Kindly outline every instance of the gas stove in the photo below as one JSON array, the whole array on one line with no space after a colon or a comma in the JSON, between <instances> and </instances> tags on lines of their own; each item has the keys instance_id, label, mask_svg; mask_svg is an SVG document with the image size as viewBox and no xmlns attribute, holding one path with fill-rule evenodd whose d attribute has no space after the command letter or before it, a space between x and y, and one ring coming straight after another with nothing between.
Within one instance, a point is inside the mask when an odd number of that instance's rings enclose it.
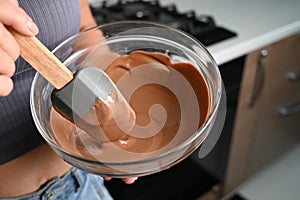
<instances>
[{"instance_id":1,"label":"gas stove","mask_svg":"<svg viewBox=\"0 0 300 200\"><path fill-rule=\"evenodd\" d=\"M98 25L110 22L126 20L139 20L157 22L165 24L184 31L188 33L198 39L203 45L207 46L227 39L238 35L232 31L216 25L215 21L211 16L205 15L200 15L195 13L195 11L190 11L183 13L178 12L176 6L172 4L165 6L160 5L159 0L147 0L149 1L141 0L109 0L105 1L101 1L96 5L91 5L92 13Z\"/></svg>"}]
</instances>

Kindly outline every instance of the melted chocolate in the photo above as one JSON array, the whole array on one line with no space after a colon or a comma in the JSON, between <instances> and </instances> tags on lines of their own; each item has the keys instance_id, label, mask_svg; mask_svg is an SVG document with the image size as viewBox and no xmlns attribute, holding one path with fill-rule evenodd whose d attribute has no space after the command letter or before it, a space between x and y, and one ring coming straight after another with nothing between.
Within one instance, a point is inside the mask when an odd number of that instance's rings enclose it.
<instances>
[{"instance_id":1,"label":"melted chocolate","mask_svg":"<svg viewBox=\"0 0 300 200\"><path fill-rule=\"evenodd\" d=\"M143 51L135 51L128 55L108 55L107 58L114 58L109 61L102 61L106 65L92 63L104 70L116 84L135 112L128 118L122 118L120 108L124 109L124 107L110 105L100 100L96 101L91 111L97 117L87 122L101 129L101 137L91 137L78 128L72 123L65 119L52 108L50 115L50 121L55 137L59 144L72 153L89 159L105 161L131 161L152 156L161 151L165 151L178 145L187 139L195 133L205 121L209 112L209 106L210 102L208 89L204 77L196 67L189 63L183 62L172 63L170 57L161 53L151 53ZM124 124L128 128L122 128ZM117 98L112 95L113 100Z\"/></svg>"}]
</instances>

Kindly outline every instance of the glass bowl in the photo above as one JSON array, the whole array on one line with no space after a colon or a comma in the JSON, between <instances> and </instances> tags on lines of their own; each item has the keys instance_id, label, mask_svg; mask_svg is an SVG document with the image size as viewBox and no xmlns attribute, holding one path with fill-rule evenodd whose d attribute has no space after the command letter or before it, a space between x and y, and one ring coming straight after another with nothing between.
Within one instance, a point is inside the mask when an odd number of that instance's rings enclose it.
<instances>
[{"instance_id":1,"label":"glass bowl","mask_svg":"<svg viewBox=\"0 0 300 200\"><path fill-rule=\"evenodd\" d=\"M59 132L55 131L54 124L51 120L52 104L50 96L54 88L40 74L36 74L32 84L30 98L31 110L34 121L41 135L57 154L72 165L85 171L99 175L122 178L136 176L142 176L158 172L173 166L193 153L203 142L210 133L215 121L222 93L222 80L217 66L212 57L203 45L191 36L181 31L159 23L135 21L122 21L98 26L72 36L54 49L53 53L69 68L75 73L78 69L87 66L99 67L104 70L120 56L127 55L133 52L140 51L152 54L157 52L172 63L189 63L186 71L193 71L184 75L171 67L160 64L143 63L137 68L146 73L139 79L145 84L150 83L160 84L168 89L175 96L179 106L179 112L175 113L179 118L175 134L164 144L154 149L149 150L148 146L152 146L152 137L156 137L155 133L147 138L138 138L134 144L139 150L131 150L114 145L112 141L104 142L99 141L77 128L70 130L72 123L62 118L57 123L64 121ZM158 117L157 123L163 124L165 118L173 115L163 109L153 106L147 111L150 117ZM129 92L125 90L129 82L116 81L117 85L129 103L134 91ZM207 91L207 99L206 103L198 98ZM199 72L204 81L204 85L195 78ZM174 78L164 77L166 71L170 74L178 74ZM157 73L146 72L153 67L158 69ZM138 102L142 104L148 100L146 96ZM192 93L186 92L192 88ZM156 142L163 141L156 138ZM117 140L125 145L124 141ZM167 79L172 81L166 83ZM202 87L207 88L205 92Z\"/></svg>"}]
</instances>

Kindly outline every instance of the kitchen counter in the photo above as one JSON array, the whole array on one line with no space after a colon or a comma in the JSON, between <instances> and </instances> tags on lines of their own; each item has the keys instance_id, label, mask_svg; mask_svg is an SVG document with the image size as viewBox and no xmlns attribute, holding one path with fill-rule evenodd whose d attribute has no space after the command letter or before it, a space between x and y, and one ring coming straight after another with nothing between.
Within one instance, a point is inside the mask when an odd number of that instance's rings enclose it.
<instances>
[{"instance_id":1,"label":"kitchen counter","mask_svg":"<svg viewBox=\"0 0 300 200\"><path fill-rule=\"evenodd\" d=\"M250 0L246 1L236 0L215 0L211 1L203 0L160 0L162 5L175 4L180 12L185 12L191 10L195 10L197 14L209 15L213 17L217 25L224 27L237 33L238 36L207 47L208 49L219 65L260 48L285 38L289 36L300 32L300 0L287 0L283 1L279 0Z\"/></svg>"}]
</instances>

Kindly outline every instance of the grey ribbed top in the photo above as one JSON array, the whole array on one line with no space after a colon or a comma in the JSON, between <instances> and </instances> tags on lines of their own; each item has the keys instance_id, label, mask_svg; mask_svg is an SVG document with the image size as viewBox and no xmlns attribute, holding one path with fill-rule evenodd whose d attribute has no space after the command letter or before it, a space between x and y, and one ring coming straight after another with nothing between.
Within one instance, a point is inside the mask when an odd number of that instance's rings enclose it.
<instances>
[{"instance_id":1,"label":"grey ribbed top","mask_svg":"<svg viewBox=\"0 0 300 200\"><path fill-rule=\"evenodd\" d=\"M14 90L8 97L0 97L0 164L7 162L30 150L44 142L37 130L34 124L30 111L29 98L31 83L36 72L32 67L21 58L16 61L16 72L13 77L14 85ZM54 49L57 45L70 36L78 32L80 25L80 13L78 0L19 0L19 4L33 19L39 28L39 33L37 36L50 50Z\"/></svg>"}]
</instances>

